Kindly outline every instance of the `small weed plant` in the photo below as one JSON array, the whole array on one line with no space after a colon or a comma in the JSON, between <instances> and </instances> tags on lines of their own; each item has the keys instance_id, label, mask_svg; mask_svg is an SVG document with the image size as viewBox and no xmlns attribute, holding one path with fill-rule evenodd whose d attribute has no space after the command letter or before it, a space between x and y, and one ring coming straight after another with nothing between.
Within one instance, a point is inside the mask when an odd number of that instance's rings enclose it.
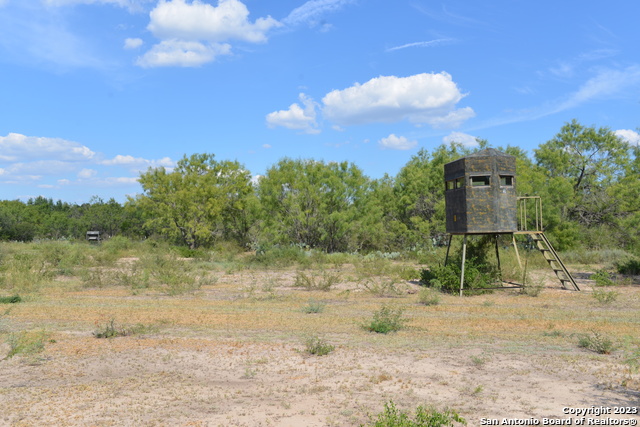
<instances>
[{"instance_id":1,"label":"small weed plant","mask_svg":"<svg viewBox=\"0 0 640 427\"><path fill-rule=\"evenodd\" d=\"M599 303L603 305L609 304L617 300L618 294L616 291L609 291L602 289L594 289L592 295L595 300Z\"/></svg>"},{"instance_id":2,"label":"small weed plant","mask_svg":"<svg viewBox=\"0 0 640 427\"><path fill-rule=\"evenodd\" d=\"M311 274L307 274L299 270L296 275L295 284L294 286L304 288L310 291L317 290L324 291L328 291L335 285L339 283L340 279L338 274L326 271L322 271L321 276L314 276Z\"/></svg>"},{"instance_id":3,"label":"small weed plant","mask_svg":"<svg viewBox=\"0 0 640 427\"><path fill-rule=\"evenodd\" d=\"M594 331L590 334L583 334L579 336L578 341L578 346L600 354L610 354L614 351L616 347L612 340L608 338L597 332Z\"/></svg>"},{"instance_id":4,"label":"small weed plant","mask_svg":"<svg viewBox=\"0 0 640 427\"><path fill-rule=\"evenodd\" d=\"M389 297L401 295L401 291L396 287L396 281L393 279L386 279L382 278L378 279L369 278L362 281L361 285L365 290L373 295L380 297Z\"/></svg>"},{"instance_id":5,"label":"small weed plant","mask_svg":"<svg viewBox=\"0 0 640 427\"><path fill-rule=\"evenodd\" d=\"M332 352L335 348L335 346L331 345L325 339L315 336L313 336L308 338L305 342L305 352L311 355L322 356L327 355Z\"/></svg>"},{"instance_id":6,"label":"small weed plant","mask_svg":"<svg viewBox=\"0 0 640 427\"><path fill-rule=\"evenodd\" d=\"M323 312L326 305L324 302L318 301L314 299L310 299L308 303L308 304L303 307L302 311L307 314L316 314L321 313Z\"/></svg>"},{"instance_id":7,"label":"small weed plant","mask_svg":"<svg viewBox=\"0 0 640 427\"><path fill-rule=\"evenodd\" d=\"M414 415L398 409L392 400L385 404L385 410L367 425L371 427L444 427L460 425L467 425L466 420L459 415L455 410L448 409L441 412L433 408L426 408L422 406L418 406Z\"/></svg>"},{"instance_id":8,"label":"small weed plant","mask_svg":"<svg viewBox=\"0 0 640 427\"><path fill-rule=\"evenodd\" d=\"M96 329L93 333L94 338L111 338L142 334L148 332L152 331L153 328L140 324L128 326L117 324L114 318L111 319L101 324L97 323Z\"/></svg>"},{"instance_id":9,"label":"small weed plant","mask_svg":"<svg viewBox=\"0 0 640 427\"><path fill-rule=\"evenodd\" d=\"M424 288L419 291L418 298L419 302L424 305L429 306L434 306L440 304L440 297L439 292L433 289L428 288Z\"/></svg>"},{"instance_id":10,"label":"small weed plant","mask_svg":"<svg viewBox=\"0 0 640 427\"><path fill-rule=\"evenodd\" d=\"M398 331L404 327L408 320L403 317L404 312L404 308L400 307L392 307L384 304L378 311L374 312L371 320L363 325L363 328L371 332L373 332L385 334Z\"/></svg>"}]
</instances>

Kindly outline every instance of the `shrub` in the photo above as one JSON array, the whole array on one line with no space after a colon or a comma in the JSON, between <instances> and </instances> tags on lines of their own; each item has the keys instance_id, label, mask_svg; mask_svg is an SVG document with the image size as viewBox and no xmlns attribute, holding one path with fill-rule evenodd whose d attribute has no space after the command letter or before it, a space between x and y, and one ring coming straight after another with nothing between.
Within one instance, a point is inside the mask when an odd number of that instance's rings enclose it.
<instances>
[{"instance_id":1,"label":"shrub","mask_svg":"<svg viewBox=\"0 0 640 427\"><path fill-rule=\"evenodd\" d=\"M374 312L373 317L369 322L364 324L363 328L371 332L386 334L390 332L395 332L403 328L404 324L409 320L403 318L404 310L402 307L395 308L385 305L383 305L378 311Z\"/></svg>"},{"instance_id":2,"label":"shrub","mask_svg":"<svg viewBox=\"0 0 640 427\"><path fill-rule=\"evenodd\" d=\"M603 287L606 286L611 286L615 285L612 276L607 271L603 270L597 270L590 278L595 281L595 286Z\"/></svg>"},{"instance_id":3,"label":"shrub","mask_svg":"<svg viewBox=\"0 0 640 427\"><path fill-rule=\"evenodd\" d=\"M442 413L433 408L426 408L422 406L417 407L414 417L403 411L397 409L392 400L385 404L385 408L369 426L374 427L434 427L455 426L454 422L466 425L466 420L459 415L456 411L447 409Z\"/></svg>"},{"instance_id":4,"label":"shrub","mask_svg":"<svg viewBox=\"0 0 640 427\"><path fill-rule=\"evenodd\" d=\"M583 334L579 336L578 346L595 352L601 354L609 354L615 350L615 346L612 340L602 335L597 332L592 332L592 334Z\"/></svg>"},{"instance_id":5,"label":"shrub","mask_svg":"<svg viewBox=\"0 0 640 427\"><path fill-rule=\"evenodd\" d=\"M428 288L424 288L419 291L418 298L420 303L428 306L437 305L440 303L440 296L437 291Z\"/></svg>"},{"instance_id":6,"label":"shrub","mask_svg":"<svg viewBox=\"0 0 640 427\"><path fill-rule=\"evenodd\" d=\"M368 292L374 295L381 297L385 297L396 296L402 292L395 286L395 279L377 279L379 280L371 279L366 279L361 282L362 287Z\"/></svg>"},{"instance_id":7,"label":"shrub","mask_svg":"<svg viewBox=\"0 0 640 427\"><path fill-rule=\"evenodd\" d=\"M491 252L492 240L490 235L479 239L469 241L467 245L467 253L465 263L464 294L469 295L475 295L493 292L489 289L494 287L496 282L500 279L500 273L496 265L492 265L488 260L487 255ZM421 282L424 286L431 287L448 293L455 294L459 292L462 260L462 253L460 252L450 260L446 266L442 265L426 270L422 270L421 277Z\"/></svg>"},{"instance_id":8,"label":"shrub","mask_svg":"<svg viewBox=\"0 0 640 427\"><path fill-rule=\"evenodd\" d=\"M593 298L597 300L601 304L608 304L613 302L618 298L618 293L614 291L608 291L601 289L594 289L592 294Z\"/></svg>"},{"instance_id":9,"label":"shrub","mask_svg":"<svg viewBox=\"0 0 640 427\"><path fill-rule=\"evenodd\" d=\"M616 260L615 266L618 272L618 273L628 275L640 275L640 260L630 258L626 260L621 262Z\"/></svg>"},{"instance_id":10,"label":"shrub","mask_svg":"<svg viewBox=\"0 0 640 427\"><path fill-rule=\"evenodd\" d=\"M0 304L11 304L18 303L22 302L22 298L17 294L14 294L16 295L5 297L0 297Z\"/></svg>"},{"instance_id":11,"label":"shrub","mask_svg":"<svg viewBox=\"0 0 640 427\"><path fill-rule=\"evenodd\" d=\"M318 337L314 336L307 339L305 343L305 349L308 354L320 356L328 355L330 353L336 348L325 340Z\"/></svg>"},{"instance_id":12,"label":"shrub","mask_svg":"<svg viewBox=\"0 0 640 427\"><path fill-rule=\"evenodd\" d=\"M335 284L339 283L339 276L335 273L323 271L319 277L311 274L305 274L304 272L298 271L296 275L295 282L295 287L302 287L310 291L314 290L329 291Z\"/></svg>"}]
</instances>

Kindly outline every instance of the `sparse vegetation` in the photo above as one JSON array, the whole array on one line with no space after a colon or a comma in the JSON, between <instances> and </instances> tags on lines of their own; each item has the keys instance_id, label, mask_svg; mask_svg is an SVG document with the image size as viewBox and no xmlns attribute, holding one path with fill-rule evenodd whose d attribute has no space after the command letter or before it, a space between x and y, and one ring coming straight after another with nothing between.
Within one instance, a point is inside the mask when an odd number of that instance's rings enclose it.
<instances>
[{"instance_id":1,"label":"sparse vegetation","mask_svg":"<svg viewBox=\"0 0 640 427\"><path fill-rule=\"evenodd\" d=\"M444 411L438 411L434 408L426 408L423 406L418 406L414 415L397 408L393 401L390 401L385 404L385 410L379 414L367 425L371 427L442 427L460 425L467 425L466 420L462 417L454 410L448 409Z\"/></svg>"},{"instance_id":2,"label":"sparse vegetation","mask_svg":"<svg viewBox=\"0 0 640 427\"><path fill-rule=\"evenodd\" d=\"M7 339L7 342L9 346L9 351L5 357L6 360L17 355L32 356L43 351L45 347L45 342L48 335L44 330L39 330L37 331L24 331L11 333Z\"/></svg>"},{"instance_id":3,"label":"sparse vegetation","mask_svg":"<svg viewBox=\"0 0 640 427\"><path fill-rule=\"evenodd\" d=\"M440 297L439 293L435 290L428 288L424 288L419 290L418 299L420 303L427 306L432 306L440 304Z\"/></svg>"},{"instance_id":4,"label":"sparse vegetation","mask_svg":"<svg viewBox=\"0 0 640 427\"><path fill-rule=\"evenodd\" d=\"M313 314L322 313L323 312L326 305L324 302L315 300L314 299L310 299L307 305L304 306L302 310L305 313L309 314Z\"/></svg>"},{"instance_id":5,"label":"sparse vegetation","mask_svg":"<svg viewBox=\"0 0 640 427\"><path fill-rule=\"evenodd\" d=\"M325 339L316 336L312 336L307 338L305 342L305 352L311 355L322 356L327 355L332 352L336 347L328 343Z\"/></svg>"},{"instance_id":6,"label":"sparse vegetation","mask_svg":"<svg viewBox=\"0 0 640 427\"><path fill-rule=\"evenodd\" d=\"M618 296L618 292L614 291L609 291L602 289L594 288L592 293L592 297L599 303L604 305L609 304L615 301Z\"/></svg>"}]
</instances>

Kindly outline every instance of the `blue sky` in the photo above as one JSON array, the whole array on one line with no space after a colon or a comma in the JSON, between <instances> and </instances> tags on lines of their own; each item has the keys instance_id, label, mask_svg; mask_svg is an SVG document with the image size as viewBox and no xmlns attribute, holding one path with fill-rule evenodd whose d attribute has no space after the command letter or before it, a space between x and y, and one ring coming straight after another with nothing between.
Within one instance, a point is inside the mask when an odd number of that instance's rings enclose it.
<instances>
[{"instance_id":1,"label":"blue sky","mask_svg":"<svg viewBox=\"0 0 640 427\"><path fill-rule=\"evenodd\" d=\"M87 202L93 195L122 202L142 190L135 178L149 167L171 167L185 154L213 152L218 160L238 160L257 177L283 157L353 162L372 178L395 174L421 148L431 149L451 140L472 146L477 136L496 146L515 145L531 151L557 134L562 125L574 118L584 125L607 126L631 143L640 143L640 3L620 0L602 1L439 0L277 0L0 0L0 199L26 199L40 195L75 203Z\"/></svg>"}]
</instances>

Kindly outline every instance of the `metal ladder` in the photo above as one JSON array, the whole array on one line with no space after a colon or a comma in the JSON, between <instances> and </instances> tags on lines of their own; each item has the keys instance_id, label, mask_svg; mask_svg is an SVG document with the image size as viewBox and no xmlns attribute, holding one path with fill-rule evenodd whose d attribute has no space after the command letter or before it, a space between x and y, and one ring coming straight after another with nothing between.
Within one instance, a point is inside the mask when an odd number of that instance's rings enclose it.
<instances>
[{"instance_id":1,"label":"metal ladder","mask_svg":"<svg viewBox=\"0 0 640 427\"><path fill-rule=\"evenodd\" d=\"M542 231L529 233L538 248L540 250L560 281L563 288L578 291L580 290L574 279L571 275L548 239Z\"/></svg>"}]
</instances>

